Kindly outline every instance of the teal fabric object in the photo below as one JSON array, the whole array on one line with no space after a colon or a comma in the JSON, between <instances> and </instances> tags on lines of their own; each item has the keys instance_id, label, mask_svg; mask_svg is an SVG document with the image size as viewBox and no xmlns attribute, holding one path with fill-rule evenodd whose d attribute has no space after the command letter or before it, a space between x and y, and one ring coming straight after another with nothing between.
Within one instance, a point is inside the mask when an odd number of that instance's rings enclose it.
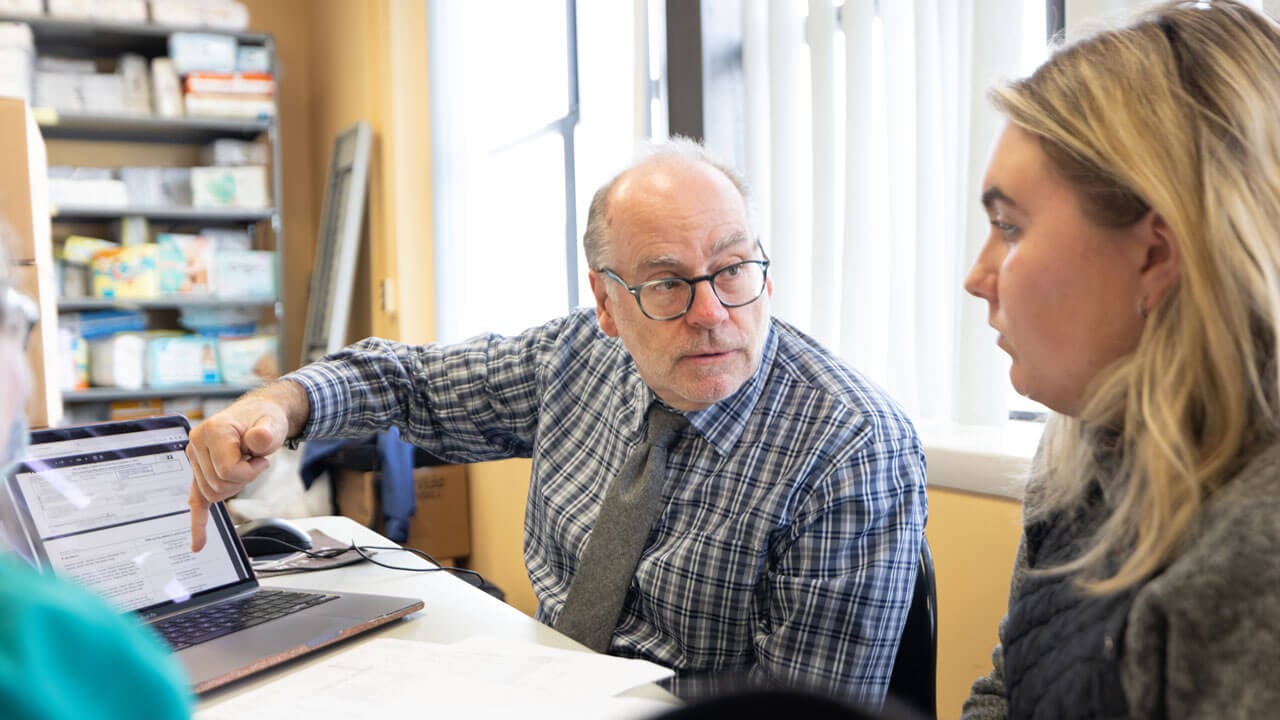
<instances>
[{"instance_id":1,"label":"teal fabric object","mask_svg":"<svg viewBox=\"0 0 1280 720\"><path fill-rule=\"evenodd\" d=\"M71 583L41 574L0 552L0 709L4 718L54 720L92 718L105 720L131 718L167 719L191 717L193 700L183 669L167 651L160 639L127 615L121 614L104 600Z\"/></svg>"}]
</instances>

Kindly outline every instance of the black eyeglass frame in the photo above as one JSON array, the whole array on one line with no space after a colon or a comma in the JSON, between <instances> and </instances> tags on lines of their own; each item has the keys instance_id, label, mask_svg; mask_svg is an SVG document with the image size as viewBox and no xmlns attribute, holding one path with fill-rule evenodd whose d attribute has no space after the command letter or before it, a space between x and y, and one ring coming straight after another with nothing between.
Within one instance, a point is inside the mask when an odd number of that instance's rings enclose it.
<instances>
[{"instance_id":1,"label":"black eyeglass frame","mask_svg":"<svg viewBox=\"0 0 1280 720\"><path fill-rule=\"evenodd\" d=\"M712 273L692 278L673 277L656 279L633 285L629 285L613 271L607 267L601 268L598 272L616 281L634 297L640 310L647 318L657 321L670 321L685 316L691 308L696 296L697 284L706 281L710 287L713 294L723 307L730 308L744 307L757 301L764 293L767 283L767 274L772 260L766 259L740 261L721 268ZM740 303L729 303L724 301L716 288L715 279L727 271L739 269L747 265L759 265L762 272L760 287L757 293L750 299ZM685 308L676 314L665 316L656 316L649 313L640 298L640 293L646 288L674 281L682 282L689 287L689 295Z\"/></svg>"}]
</instances>

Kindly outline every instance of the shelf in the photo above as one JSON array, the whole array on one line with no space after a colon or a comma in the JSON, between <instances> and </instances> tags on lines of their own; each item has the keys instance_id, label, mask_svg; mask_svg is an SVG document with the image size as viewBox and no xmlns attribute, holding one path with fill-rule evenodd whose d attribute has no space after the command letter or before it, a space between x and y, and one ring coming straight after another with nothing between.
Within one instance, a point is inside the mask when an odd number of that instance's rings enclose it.
<instances>
[{"instance_id":1,"label":"shelf","mask_svg":"<svg viewBox=\"0 0 1280 720\"><path fill-rule=\"evenodd\" d=\"M63 391L62 398L65 403L109 402L119 400L153 399L183 396L238 396L258 386L252 385L198 384L152 388L148 387L133 389L110 387L96 387L85 390L71 391Z\"/></svg>"},{"instance_id":2,"label":"shelf","mask_svg":"<svg viewBox=\"0 0 1280 720\"><path fill-rule=\"evenodd\" d=\"M193 117L167 118L138 115L108 115L60 111L50 108L33 108L33 114L46 140L65 140L72 139L158 143L205 144L221 138L253 140L272 128L274 121L270 119L234 119Z\"/></svg>"},{"instance_id":3,"label":"shelf","mask_svg":"<svg viewBox=\"0 0 1280 720\"><path fill-rule=\"evenodd\" d=\"M267 190L276 205L264 208L197 208L135 203L111 205L109 201L126 199L101 195L63 196L68 202L48 209L55 228L49 241L70 230L96 235L95 226L82 231L74 225L105 226L122 219L140 217L150 220L152 232L197 232L207 228L249 229L256 246L276 252L275 287L283 288L283 218L278 204L283 194L279 119L275 117L162 117L105 111L59 111L49 108L32 108L35 124L59 164L92 167L137 166L189 166L199 147L221 139L251 142L269 147ZM238 45L260 47L272 72L278 71L275 43L272 34L208 28L66 19L47 16L19 17L0 10L0 22L24 23L31 28L36 55L93 60L98 71L109 71L123 53L151 59L169 56L169 37L175 32L197 32L234 38ZM239 297L63 298L53 308L51 293L45 292L45 314L117 309L144 312L148 323L178 331L182 321L179 310L245 308L256 320L274 316L271 333L276 339L275 361L283 367L283 297ZM256 384L197 384L141 388L97 387L60 393L63 401L76 415L101 415L105 405L113 401L158 400L187 396L232 399L260 385Z\"/></svg>"},{"instance_id":4,"label":"shelf","mask_svg":"<svg viewBox=\"0 0 1280 720\"><path fill-rule=\"evenodd\" d=\"M89 57L133 52L151 56L167 55L168 49L168 36L174 32L197 32L235 36L240 44L267 45L271 43L271 34L226 30L204 27L187 27L101 22L52 18L47 16L28 17L0 14L0 22L20 22L30 25L38 48L46 45L57 49L59 54L80 57Z\"/></svg>"},{"instance_id":5,"label":"shelf","mask_svg":"<svg viewBox=\"0 0 1280 720\"><path fill-rule=\"evenodd\" d=\"M120 206L91 207L87 206L74 207L62 206L54 209L52 216L53 221L81 221L114 220L130 216L142 216L150 220L196 223L252 223L271 219L274 213L274 208L207 208Z\"/></svg>"},{"instance_id":6,"label":"shelf","mask_svg":"<svg viewBox=\"0 0 1280 720\"><path fill-rule=\"evenodd\" d=\"M197 307L206 308L268 307L276 304L277 299L271 298L182 297L147 299L113 299L89 298L59 299L58 304L58 312L72 312L117 309L163 309Z\"/></svg>"}]
</instances>

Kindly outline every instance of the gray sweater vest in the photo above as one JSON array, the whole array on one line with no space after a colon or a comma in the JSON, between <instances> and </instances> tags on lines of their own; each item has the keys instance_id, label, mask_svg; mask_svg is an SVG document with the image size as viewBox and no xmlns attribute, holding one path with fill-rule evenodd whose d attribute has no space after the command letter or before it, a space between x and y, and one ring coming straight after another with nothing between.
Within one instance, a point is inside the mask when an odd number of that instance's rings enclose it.
<instances>
[{"instance_id":1,"label":"gray sweater vest","mask_svg":"<svg viewBox=\"0 0 1280 720\"><path fill-rule=\"evenodd\" d=\"M1126 619L1133 599L1132 591L1099 597L1082 594L1067 575L1030 573L1011 606L1005 629L1005 658L1009 696L1010 718L1128 718L1128 708L1121 679L1120 664ZM1096 492L1085 509L1075 517L1056 516L1026 527L1026 550L1029 568L1052 568L1076 558L1104 515L1100 494Z\"/></svg>"}]
</instances>

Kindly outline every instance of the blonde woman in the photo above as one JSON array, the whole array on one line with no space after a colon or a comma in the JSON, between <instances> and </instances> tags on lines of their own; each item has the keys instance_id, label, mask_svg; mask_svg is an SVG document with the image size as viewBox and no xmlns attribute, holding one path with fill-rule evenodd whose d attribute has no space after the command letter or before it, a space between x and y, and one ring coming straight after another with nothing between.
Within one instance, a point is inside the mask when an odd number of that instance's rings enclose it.
<instances>
[{"instance_id":1,"label":"blonde woman","mask_svg":"<svg viewBox=\"0 0 1280 720\"><path fill-rule=\"evenodd\" d=\"M1280 27L1240 2L1217 1L1165 4L1120 29L1105 31L1059 50L1032 75L992 93L1007 122L992 153L981 192L992 230L966 281L966 290L986 301L1016 389L1054 410L1028 485L1024 531L992 673L974 684L964 718L1043 717L1266 717L1280 711L1280 416L1277 322L1280 318Z\"/></svg>"}]
</instances>

